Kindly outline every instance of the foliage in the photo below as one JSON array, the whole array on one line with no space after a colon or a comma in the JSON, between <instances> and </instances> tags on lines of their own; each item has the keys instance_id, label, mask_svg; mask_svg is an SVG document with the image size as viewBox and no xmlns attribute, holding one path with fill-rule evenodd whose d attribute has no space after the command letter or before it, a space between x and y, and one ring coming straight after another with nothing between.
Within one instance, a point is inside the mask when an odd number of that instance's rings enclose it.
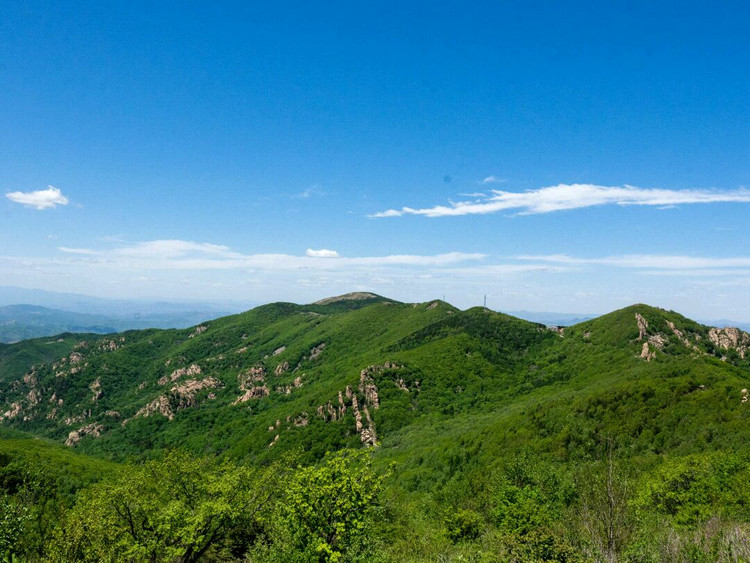
<instances>
[{"instance_id":1,"label":"foliage","mask_svg":"<svg viewBox=\"0 0 750 563\"><path fill-rule=\"evenodd\" d=\"M280 521L290 536L291 546L301 554L302 559L325 561L340 561L353 552L361 551L366 544L367 525L373 510L376 506L387 474L374 471L370 454L365 451L343 451L327 456L320 466L299 468L287 488L282 505Z\"/></svg>"},{"instance_id":2,"label":"foliage","mask_svg":"<svg viewBox=\"0 0 750 563\"><path fill-rule=\"evenodd\" d=\"M441 301L412 305L376 298L312 305L272 304L185 330L133 331L116 336L72 335L0 346L0 486L6 503L23 516L13 549L28 560L49 559L52 546L62 559L189 558L202 550L203 558L304 561L325 559L514 561L604 559L636 561L742 559L742 536L750 519L750 403L743 403L741 390L750 387L750 358L712 344L706 328L673 312L637 305L558 331L479 308L461 312ZM358 454L347 450L364 449L347 390L360 404L360 424L369 424L362 407L366 403L379 445ZM237 402L251 369L263 371L268 394ZM172 387L210 377L216 384L185 399ZM165 396L172 412L143 414L143 408ZM259 510L236 508L262 493L271 497ZM295 452L298 469L282 472L288 452ZM364 398L363 383L377 388L378 402ZM651 360L641 358L642 345L650 339ZM649 323L641 336L636 313ZM185 451L163 457L161 451L177 447ZM183 485L196 492L192 500L180 492ZM395 461L398 473L385 479Z\"/></svg>"},{"instance_id":3,"label":"foliage","mask_svg":"<svg viewBox=\"0 0 750 563\"><path fill-rule=\"evenodd\" d=\"M159 460L132 467L118 479L101 483L83 491L56 539L56 557L62 560L103 561L135 560L140 561L178 560L183 562L196 561L211 551L228 550L231 536L240 527L253 526L263 511L267 509L278 490L274 484L279 475L279 469L275 466L260 470L234 464L228 461L216 462L207 458L192 458L183 453L172 451Z\"/></svg>"}]
</instances>

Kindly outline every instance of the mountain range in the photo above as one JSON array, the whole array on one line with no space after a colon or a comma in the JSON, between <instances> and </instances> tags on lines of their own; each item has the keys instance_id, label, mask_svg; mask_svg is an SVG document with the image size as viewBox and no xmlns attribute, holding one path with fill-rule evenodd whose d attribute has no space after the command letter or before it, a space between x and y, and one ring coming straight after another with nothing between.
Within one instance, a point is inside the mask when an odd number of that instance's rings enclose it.
<instances>
[{"instance_id":1,"label":"mountain range","mask_svg":"<svg viewBox=\"0 0 750 563\"><path fill-rule=\"evenodd\" d=\"M64 445L71 454L119 463L156 456L160 451L178 448L194 455L220 456L261 467L292 454L300 465L318 464L330 452L349 449L371 449L380 468L395 462L397 476L388 490L404 511L423 502L412 517L400 514L399 526L424 526L426 536L440 537L454 554L472 551L461 541L487 537L485 531L501 529L505 516L497 516L497 490L488 494L487 474L511 476L518 462L530 473L518 482L539 488L538 495L551 495L540 480L568 474L571 498L553 500L571 507L582 498L573 485L581 467L593 467L616 454L641 490L629 500L654 518L672 519L670 525L700 528L712 515L746 523L750 511L747 462L750 436L750 335L738 329L705 326L674 312L639 304L563 328L527 321L480 307L462 311L442 301L403 304L371 293L356 293L304 305L277 302L182 329L130 331L109 335L67 333L0 346L0 426L18 439L35 436L56 449ZM723 492L671 504L660 497L673 475L693 475L682 495L720 466L730 481ZM445 511L475 515L482 530L450 539ZM401 529L388 556L398 559L413 539ZM546 477L520 462L532 458ZM421 546L425 559L436 554ZM437 521L426 525L430 513Z\"/></svg>"}]
</instances>

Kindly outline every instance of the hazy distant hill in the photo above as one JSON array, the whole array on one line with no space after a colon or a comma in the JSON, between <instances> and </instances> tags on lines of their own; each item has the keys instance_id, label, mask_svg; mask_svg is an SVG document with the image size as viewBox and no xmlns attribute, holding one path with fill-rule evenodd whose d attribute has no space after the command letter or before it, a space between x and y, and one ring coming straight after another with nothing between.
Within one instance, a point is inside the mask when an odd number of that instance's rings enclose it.
<instances>
[{"instance_id":1,"label":"hazy distant hill","mask_svg":"<svg viewBox=\"0 0 750 563\"><path fill-rule=\"evenodd\" d=\"M22 305L0 306L0 342L11 343L26 339L50 336L66 332L89 333L103 334L135 329L158 328L184 328L217 316L212 312L203 311L143 314L137 313L129 315L114 316L80 313L54 309L33 305Z\"/></svg>"}]
</instances>

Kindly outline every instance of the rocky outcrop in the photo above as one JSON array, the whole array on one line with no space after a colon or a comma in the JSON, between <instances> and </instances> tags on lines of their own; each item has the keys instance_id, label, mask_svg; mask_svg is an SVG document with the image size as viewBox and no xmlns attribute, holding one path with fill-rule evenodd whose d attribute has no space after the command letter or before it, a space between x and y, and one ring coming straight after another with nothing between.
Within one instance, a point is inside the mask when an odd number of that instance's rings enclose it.
<instances>
[{"instance_id":1,"label":"rocky outcrop","mask_svg":"<svg viewBox=\"0 0 750 563\"><path fill-rule=\"evenodd\" d=\"M200 366L196 364L191 364L189 367L176 369L171 374L163 376L158 380L158 384L162 386L168 383L173 382L182 377L188 376L193 377L202 373Z\"/></svg>"},{"instance_id":2,"label":"rocky outcrop","mask_svg":"<svg viewBox=\"0 0 750 563\"><path fill-rule=\"evenodd\" d=\"M238 382L241 391L256 383L260 383L264 382L267 374L265 366L262 364L256 364L238 375Z\"/></svg>"},{"instance_id":3,"label":"rocky outcrop","mask_svg":"<svg viewBox=\"0 0 750 563\"><path fill-rule=\"evenodd\" d=\"M321 355L323 351L326 347L326 343L322 343L317 346L313 347L310 351L309 358L310 361L315 360Z\"/></svg>"},{"instance_id":4,"label":"rocky outcrop","mask_svg":"<svg viewBox=\"0 0 750 563\"><path fill-rule=\"evenodd\" d=\"M198 325L194 330L188 337L189 338L193 338L203 333L208 329L208 325Z\"/></svg>"},{"instance_id":5,"label":"rocky outcrop","mask_svg":"<svg viewBox=\"0 0 750 563\"><path fill-rule=\"evenodd\" d=\"M282 346L276 349L272 352L272 356L277 356L284 352L286 350L286 346Z\"/></svg>"},{"instance_id":6,"label":"rocky outcrop","mask_svg":"<svg viewBox=\"0 0 750 563\"><path fill-rule=\"evenodd\" d=\"M241 403L246 402L252 399L259 399L267 396L271 393L266 385L252 387L246 390L243 395L239 396L232 404L237 404Z\"/></svg>"},{"instance_id":7,"label":"rocky outcrop","mask_svg":"<svg viewBox=\"0 0 750 563\"><path fill-rule=\"evenodd\" d=\"M0 420L10 420L16 418L22 411L22 405L18 402L12 402L9 409L0 416Z\"/></svg>"},{"instance_id":8,"label":"rocky outcrop","mask_svg":"<svg viewBox=\"0 0 750 563\"><path fill-rule=\"evenodd\" d=\"M375 376L387 370L396 370L403 367L393 362L387 362L381 365L371 365L360 371L360 380L356 394L350 385L343 390L338 392L336 401L330 401L317 407L316 412L317 417L321 418L326 422L341 422L350 408L355 422L355 430L364 445L373 446L377 443L377 435L375 425L371 415L371 410L378 410L380 401L377 385L375 381ZM409 392L404 380L401 378L394 382L396 386Z\"/></svg>"},{"instance_id":9,"label":"rocky outcrop","mask_svg":"<svg viewBox=\"0 0 750 563\"><path fill-rule=\"evenodd\" d=\"M101 389L101 385L100 378L98 378L88 386L92 394L91 402L97 402L100 397L104 394Z\"/></svg>"},{"instance_id":10,"label":"rocky outcrop","mask_svg":"<svg viewBox=\"0 0 750 563\"><path fill-rule=\"evenodd\" d=\"M662 333L656 333L658 334L649 335L648 339L648 343L657 349L661 351L668 342L668 340Z\"/></svg>"},{"instance_id":11,"label":"rocky outcrop","mask_svg":"<svg viewBox=\"0 0 750 563\"><path fill-rule=\"evenodd\" d=\"M218 380L213 377L208 377L200 380L187 380L171 388L170 392L178 410L185 408L196 406L196 397L199 392L204 390L221 388L224 385Z\"/></svg>"},{"instance_id":12,"label":"rocky outcrop","mask_svg":"<svg viewBox=\"0 0 750 563\"><path fill-rule=\"evenodd\" d=\"M32 371L24 375L22 379L24 383L25 384L30 387L33 387L37 385L37 376L36 372L32 369Z\"/></svg>"},{"instance_id":13,"label":"rocky outcrop","mask_svg":"<svg viewBox=\"0 0 750 563\"><path fill-rule=\"evenodd\" d=\"M148 417L154 414L160 414L170 420L174 419L174 412L173 412L168 398L164 395L158 397L136 412L135 418L142 417ZM126 420L122 422L124 426L130 420Z\"/></svg>"},{"instance_id":14,"label":"rocky outcrop","mask_svg":"<svg viewBox=\"0 0 750 563\"><path fill-rule=\"evenodd\" d=\"M746 351L750 348L750 335L736 328L727 327L722 329L716 328L710 328L708 335L709 340L718 348L726 350L735 350L744 360Z\"/></svg>"},{"instance_id":15,"label":"rocky outcrop","mask_svg":"<svg viewBox=\"0 0 750 563\"><path fill-rule=\"evenodd\" d=\"M639 332L638 341L641 341L646 336L648 329L648 323L644 317L640 313L635 313L635 317L637 324Z\"/></svg>"},{"instance_id":16,"label":"rocky outcrop","mask_svg":"<svg viewBox=\"0 0 750 563\"><path fill-rule=\"evenodd\" d=\"M656 356L656 352L654 351L650 351L648 342L644 342L642 348L642 350L640 356L642 358L649 362Z\"/></svg>"},{"instance_id":17,"label":"rocky outcrop","mask_svg":"<svg viewBox=\"0 0 750 563\"><path fill-rule=\"evenodd\" d=\"M274 375L278 377L282 375L289 370L289 363L288 361L284 361L277 365L274 371Z\"/></svg>"},{"instance_id":18,"label":"rocky outcrop","mask_svg":"<svg viewBox=\"0 0 750 563\"><path fill-rule=\"evenodd\" d=\"M116 350L120 348L125 342L125 337L120 336L122 337L110 339L104 339L100 341L97 345L96 349L101 352L111 352Z\"/></svg>"},{"instance_id":19,"label":"rocky outcrop","mask_svg":"<svg viewBox=\"0 0 750 563\"><path fill-rule=\"evenodd\" d=\"M205 390L219 388L224 385L218 380L212 377L208 377L200 380L187 380L170 388L169 392L158 397L138 411L134 417L147 417L153 414L160 414L171 420L173 419L176 411L196 406L198 393ZM122 423L124 425L129 421L127 420ZM210 394L209 399L213 398Z\"/></svg>"},{"instance_id":20,"label":"rocky outcrop","mask_svg":"<svg viewBox=\"0 0 750 563\"><path fill-rule=\"evenodd\" d=\"M258 399L269 395L270 391L265 383L265 379L267 374L264 364L257 364L238 375L239 390L243 392L232 404L244 403L252 399Z\"/></svg>"},{"instance_id":21,"label":"rocky outcrop","mask_svg":"<svg viewBox=\"0 0 750 563\"><path fill-rule=\"evenodd\" d=\"M90 435L94 436L95 438L100 436L104 429L102 425L98 423L91 423L74 431L70 432L64 444L68 446L73 446L77 444L83 436Z\"/></svg>"},{"instance_id":22,"label":"rocky outcrop","mask_svg":"<svg viewBox=\"0 0 750 563\"><path fill-rule=\"evenodd\" d=\"M748 390L747 388L743 388L741 391L741 403L747 403L748 401Z\"/></svg>"}]
</instances>

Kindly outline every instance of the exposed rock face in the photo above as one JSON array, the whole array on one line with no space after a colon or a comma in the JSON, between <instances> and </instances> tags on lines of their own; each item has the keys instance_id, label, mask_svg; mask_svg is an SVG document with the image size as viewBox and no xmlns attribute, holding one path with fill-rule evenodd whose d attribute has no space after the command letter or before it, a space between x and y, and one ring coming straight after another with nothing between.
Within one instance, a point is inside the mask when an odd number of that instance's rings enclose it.
<instances>
[{"instance_id":1,"label":"exposed rock face","mask_svg":"<svg viewBox=\"0 0 750 563\"><path fill-rule=\"evenodd\" d=\"M136 413L135 418L142 417L148 417L153 414L157 413L171 420L174 418L174 414L169 403L169 399L163 395L157 398L142 408ZM129 421L123 421L123 426Z\"/></svg>"},{"instance_id":2,"label":"exposed rock face","mask_svg":"<svg viewBox=\"0 0 750 563\"><path fill-rule=\"evenodd\" d=\"M286 346L281 346L273 351L272 356L276 356L281 354L282 353L286 350Z\"/></svg>"},{"instance_id":3,"label":"exposed rock face","mask_svg":"<svg viewBox=\"0 0 750 563\"><path fill-rule=\"evenodd\" d=\"M366 402L372 405L374 409L379 409L379 399L377 387L374 382L371 376L363 371L360 377L359 391L364 395Z\"/></svg>"},{"instance_id":4,"label":"exposed rock face","mask_svg":"<svg viewBox=\"0 0 750 563\"><path fill-rule=\"evenodd\" d=\"M142 408L135 414L135 418L140 417L147 417L153 414L160 414L171 420L174 418L174 413L185 408L193 407L197 404L196 395L202 390L218 388L224 386L220 381L212 377L209 377L201 380L187 380L180 384L174 385L167 394L160 396ZM128 423L127 419L123 424Z\"/></svg>"},{"instance_id":5,"label":"exposed rock face","mask_svg":"<svg viewBox=\"0 0 750 563\"><path fill-rule=\"evenodd\" d=\"M118 337L120 338L109 339L105 339L101 341L97 344L97 350L104 352L111 352L116 350L120 348L125 341L125 337Z\"/></svg>"},{"instance_id":6,"label":"exposed rock face","mask_svg":"<svg viewBox=\"0 0 750 563\"><path fill-rule=\"evenodd\" d=\"M180 378L180 377L187 376L193 377L202 373L200 366L196 364L192 364L186 368L180 368L175 370L168 376L164 376L158 380L158 384L163 386L170 382L173 382Z\"/></svg>"},{"instance_id":7,"label":"exposed rock face","mask_svg":"<svg viewBox=\"0 0 750 563\"><path fill-rule=\"evenodd\" d=\"M350 407L355 421L355 432L360 435L362 443L368 446L374 446L377 441L377 435L375 425L370 413L370 409L379 409L379 403L378 389L373 376L387 370L395 370L403 367L392 362L387 362L382 365L371 365L360 371L360 382L358 388L359 393L355 393L351 386L347 386L344 391L339 391L337 395L337 404L331 401L317 407L316 415L327 422L335 422L343 420ZM396 386L409 392L404 380L401 378L395 382Z\"/></svg>"},{"instance_id":8,"label":"exposed rock face","mask_svg":"<svg viewBox=\"0 0 750 563\"><path fill-rule=\"evenodd\" d=\"M322 343L317 346L313 347L310 351L309 360L314 360L318 358L326 347L326 343Z\"/></svg>"},{"instance_id":9,"label":"exposed rock face","mask_svg":"<svg viewBox=\"0 0 750 563\"><path fill-rule=\"evenodd\" d=\"M664 346L668 341L666 337L660 333L648 336L648 343L650 344L659 350L662 350Z\"/></svg>"},{"instance_id":10,"label":"exposed rock face","mask_svg":"<svg viewBox=\"0 0 750 563\"><path fill-rule=\"evenodd\" d=\"M64 444L68 446L73 446L78 443L83 436L87 435L91 435L95 437L99 437L104 429L102 425L98 423L91 423L74 431L70 432Z\"/></svg>"},{"instance_id":11,"label":"exposed rock face","mask_svg":"<svg viewBox=\"0 0 750 563\"><path fill-rule=\"evenodd\" d=\"M750 347L750 335L736 328L728 327L723 329L715 328L711 328L708 334L708 338L716 347L728 350L733 349L737 351L741 358L745 358L745 353Z\"/></svg>"},{"instance_id":12,"label":"exposed rock face","mask_svg":"<svg viewBox=\"0 0 750 563\"><path fill-rule=\"evenodd\" d=\"M195 328L195 329L189 336L188 338L193 338L203 333L207 330L208 326L206 325L200 325Z\"/></svg>"},{"instance_id":13,"label":"exposed rock face","mask_svg":"<svg viewBox=\"0 0 750 563\"><path fill-rule=\"evenodd\" d=\"M40 391L33 389L29 391L26 397L29 407L32 408L40 402L42 397Z\"/></svg>"},{"instance_id":14,"label":"exposed rock face","mask_svg":"<svg viewBox=\"0 0 750 563\"><path fill-rule=\"evenodd\" d=\"M642 351L640 357L647 360L649 362L651 361L650 360L656 356L656 352L654 351L655 352L650 351L648 342L644 342L643 344Z\"/></svg>"},{"instance_id":15,"label":"exposed rock face","mask_svg":"<svg viewBox=\"0 0 750 563\"><path fill-rule=\"evenodd\" d=\"M100 378L97 378L89 387L92 393L92 402L97 402L102 395Z\"/></svg>"},{"instance_id":16,"label":"exposed rock face","mask_svg":"<svg viewBox=\"0 0 750 563\"><path fill-rule=\"evenodd\" d=\"M644 317L638 313L635 313L635 317L639 331L639 336L637 340L643 340L647 333L648 328L648 324Z\"/></svg>"},{"instance_id":17,"label":"exposed rock face","mask_svg":"<svg viewBox=\"0 0 750 563\"><path fill-rule=\"evenodd\" d=\"M0 420L8 419L9 420L14 418L18 416L22 411L22 405L18 402L14 402L10 404L10 409L8 410L0 416Z\"/></svg>"},{"instance_id":18,"label":"exposed rock face","mask_svg":"<svg viewBox=\"0 0 750 563\"><path fill-rule=\"evenodd\" d=\"M362 429L361 434L361 440L363 444L371 446L375 446L377 440L377 436L375 430L375 426L370 416L370 414L366 404L363 407L363 411L368 424L367 423L367 427Z\"/></svg>"},{"instance_id":19,"label":"exposed rock face","mask_svg":"<svg viewBox=\"0 0 750 563\"><path fill-rule=\"evenodd\" d=\"M196 398L197 393L203 390L223 387L223 384L218 380L212 377L208 377L200 380L187 380L182 383L172 387L169 391L177 402L176 406L177 410L194 406L196 405Z\"/></svg>"},{"instance_id":20,"label":"exposed rock face","mask_svg":"<svg viewBox=\"0 0 750 563\"><path fill-rule=\"evenodd\" d=\"M263 385L264 386L258 386L252 387L246 390L244 394L237 398L232 404L236 404L246 402L251 399L257 399L268 396L270 392L267 386Z\"/></svg>"},{"instance_id":21,"label":"exposed rock face","mask_svg":"<svg viewBox=\"0 0 750 563\"><path fill-rule=\"evenodd\" d=\"M747 403L748 401L748 390L747 388L743 388L741 391L741 403Z\"/></svg>"},{"instance_id":22,"label":"exposed rock face","mask_svg":"<svg viewBox=\"0 0 750 563\"><path fill-rule=\"evenodd\" d=\"M261 383L265 381L266 374L266 370L265 366L261 364L258 364L243 372L238 375L238 379L240 390L246 389L254 383Z\"/></svg>"},{"instance_id":23,"label":"exposed rock face","mask_svg":"<svg viewBox=\"0 0 750 563\"><path fill-rule=\"evenodd\" d=\"M82 422L91 416L91 410L89 409L81 414L65 418L64 423L69 426L75 424Z\"/></svg>"},{"instance_id":24,"label":"exposed rock face","mask_svg":"<svg viewBox=\"0 0 750 563\"><path fill-rule=\"evenodd\" d=\"M288 361L284 361L278 365L277 366L274 371L275 376L280 376L286 372L289 368L289 363Z\"/></svg>"}]
</instances>

